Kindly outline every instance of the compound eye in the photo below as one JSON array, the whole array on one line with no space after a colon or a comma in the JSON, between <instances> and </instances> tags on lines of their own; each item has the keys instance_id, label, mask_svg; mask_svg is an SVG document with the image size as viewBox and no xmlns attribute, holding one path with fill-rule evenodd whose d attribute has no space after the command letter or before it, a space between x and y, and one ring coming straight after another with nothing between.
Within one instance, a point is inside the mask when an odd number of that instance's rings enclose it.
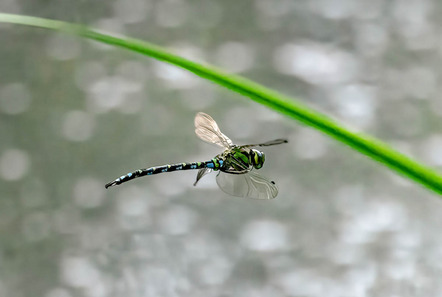
<instances>
[{"instance_id":1,"label":"compound eye","mask_svg":"<svg viewBox=\"0 0 442 297\"><path fill-rule=\"evenodd\" d=\"M264 153L261 152L257 150L252 150L252 160L253 166L257 169L263 168L262 167L264 163L265 159Z\"/></svg>"}]
</instances>

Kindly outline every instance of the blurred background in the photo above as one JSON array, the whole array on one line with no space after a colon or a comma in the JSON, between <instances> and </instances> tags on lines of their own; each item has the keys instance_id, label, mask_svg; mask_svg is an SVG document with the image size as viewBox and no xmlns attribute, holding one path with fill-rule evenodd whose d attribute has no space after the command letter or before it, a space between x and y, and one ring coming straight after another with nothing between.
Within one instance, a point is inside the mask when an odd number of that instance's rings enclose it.
<instances>
[{"instance_id":1,"label":"blurred background","mask_svg":"<svg viewBox=\"0 0 442 297\"><path fill-rule=\"evenodd\" d=\"M39 29L0 24L0 296L89 297L114 296L351 296L442 296L442 206L437 195L390 172L386 168L307 127L290 120L239 95L172 66L124 50ZM187 0L33 1L1 0L0 11L70 21L156 43L193 60L210 63L273 88L327 114L355 130L372 134L407 154L442 171L441 28L441 1L432 0L279 0L207 1ZM199 110L212 115L226 135L239 144L261 142L276 138L289 138L288 144L263 149L268 159L260 172L278 183L279 196L270 202L230 197L216 187L215 174L205 176L197 187L193 187L196 171L177 172L146 177L105 191L104 184L134 169L180 162L209 160L221 150L196 138L192 119Z\"/></svg>"}]
</instances>

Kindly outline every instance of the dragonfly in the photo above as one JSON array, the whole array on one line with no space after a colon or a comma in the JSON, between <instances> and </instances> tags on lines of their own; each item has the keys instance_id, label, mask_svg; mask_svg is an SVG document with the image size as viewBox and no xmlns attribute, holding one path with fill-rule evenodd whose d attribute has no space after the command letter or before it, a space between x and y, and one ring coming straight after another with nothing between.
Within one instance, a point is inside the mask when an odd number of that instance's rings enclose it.
<instances>
[{"instance_id":1,"label":"dragonfly","mask_svg":"<svg viewBox=\"0 0 442 297\"><path fill-rule=\"evenodd\" d=\"M278 189L275 182L254 172L254 169L258 170L262 168L265 161L265 154L253 147L264 147L276 145L289 142L285 139L278 139L256 144L236 145L225 135L220 130L214 119L209 115L202 112L197 112L194 122L196 135L203 141L223 147L224 151L210 160L201 162L191 162L166 165L140 169L122 176L106 184L105 188L116 186L139 177L182 170L198 170L194 185L195 187L202 177L213 171L218 171L216 181L220 189L233 196L257 199L272 199L276 197L278 193Z\"/></svg>"}]
</instances>

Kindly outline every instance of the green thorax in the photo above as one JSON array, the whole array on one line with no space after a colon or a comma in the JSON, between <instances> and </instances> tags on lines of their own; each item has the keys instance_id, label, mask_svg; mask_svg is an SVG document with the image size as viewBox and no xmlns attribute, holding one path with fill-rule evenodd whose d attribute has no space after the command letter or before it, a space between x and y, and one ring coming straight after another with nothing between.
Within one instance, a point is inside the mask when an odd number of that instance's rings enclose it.
<instances>
[{"instance_id":1,"label":"green thorax","mask_svg":"<svg viewBox=\"0 0 442 297\"><path fill-rule=\"evenodd\" d=\"M250 153L252 151L248 148L237 147L233 147L225 151L216 157L223 161L223 165L219 170L230 172L242 172L251 170L253 166Z\"/></svg>"}]
</instances>

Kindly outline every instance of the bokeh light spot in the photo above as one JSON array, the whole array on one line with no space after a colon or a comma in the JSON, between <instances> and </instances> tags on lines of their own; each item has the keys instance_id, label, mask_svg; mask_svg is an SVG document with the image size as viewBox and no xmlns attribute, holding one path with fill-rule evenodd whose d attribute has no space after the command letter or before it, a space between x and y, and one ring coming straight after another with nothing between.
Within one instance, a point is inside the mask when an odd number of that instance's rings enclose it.
<instances>
[{"instance_id":1,"label":"bokeh light spot","mask_svg":"<svg viewBox=\"0 0 442 297\"><path fill-rule=\"evenodd\" d=\"M274 64L276 69L283 74L297 76L313 84L333 84L346 82L351 80L357 75L358 69L357 61L353 55L335 48L330 48L324 45L309 43L303 43L299 44L285 44L277 48L274 53Z\"/></svg>"},{"instance_id":2,"label":"bokeh light spot","mask_svg":"<svg viewBox=\"0 0 442 297\"><path fill-rule=\"evenodd\" d=\"M100 275L99 272L93 264L87 259L80 257L66 257L61 263L62 278L66 284L73 287L84 288L88 288L93 287L98 280Z\"/></svg>"},{"instance_id":3,"label":"bokeh light spot","mask_svg":"<svg viewBox=\"0 0 442 297\"><path fill-rule=\"evenodd\" d=\"M87 113L80 111L71 111L66 114L62 126L62 135L67 139L71 141L85 141L92 137L94 131L95 125L95 121L93 117Z\"/></svg>"},{"instance_id":4,"label":"bokeh light spot","mask_svg":"<svg viewBox=\"0 0 442 297\"><path fill-rule=\"evenodd\" d=\"M9 181L13 181L21 179L28 171L30 167L30 161L27 152L17 149L11 149L3 152L0 156L0 174L2 178Z\"/></svg>"},{"instance_id":5,"label":"bokeh light spot","mask_svg":"<svg viewBox=\"0 0 442 297\"><path fill-rule=\"evenodd\" d=\"M288 246L288 233L285 226L280 223L275 221L265 220L258 220L251 222L244 227L241 233L241 241L244 246L252 250L261 251L273 251L286 249Z\"/></svg>"},{"instance_id":6,"label":"bokeh light spot","mask_svg":"<svg viewBox=\"0 0 442 297\"><path fill-rule=\"evenodd\" d=\"M188 208L183 206L175 206L170 208L164 213L162 215L160 219L160 226L163 231L169 234L176 235L180 235L188 233L192 228L196 222L196 217L195 213Z\"/></svg>"}]
</instances>

